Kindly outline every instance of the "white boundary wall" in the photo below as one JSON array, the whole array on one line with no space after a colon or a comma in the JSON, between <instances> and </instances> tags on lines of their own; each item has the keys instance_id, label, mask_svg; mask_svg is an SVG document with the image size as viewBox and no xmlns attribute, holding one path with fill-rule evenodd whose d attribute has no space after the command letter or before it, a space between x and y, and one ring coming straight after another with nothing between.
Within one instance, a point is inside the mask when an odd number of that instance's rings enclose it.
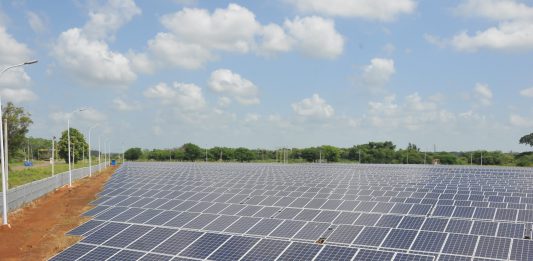
<instances>
[{"instance_id":1,"label":"white boundary wall","mask_svg":"<svg viewBox=\"0 0 533 261\"><path fill-rule=\"evenodd\" d=\"M47 178L31 182L8 190L7 197L8 213L19 208L25 204L30 202L52 191L69 183L69 173L67 171ZM72 180L74 181L89 176L89 167L72 169ZM92 166L93 173L98 172L98 164ZM2 196L0 193L0 207L2 206ZM105 167L105 163L101 163L103 169ZM2 207L0 209L0 213L2 213Z\"/></svg>"}]
</instances>

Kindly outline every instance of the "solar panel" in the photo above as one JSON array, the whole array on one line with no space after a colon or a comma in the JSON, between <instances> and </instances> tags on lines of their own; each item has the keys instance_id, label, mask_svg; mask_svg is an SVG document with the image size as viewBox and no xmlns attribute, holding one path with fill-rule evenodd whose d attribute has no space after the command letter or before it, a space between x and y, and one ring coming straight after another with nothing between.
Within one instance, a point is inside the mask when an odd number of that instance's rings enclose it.
<instances>
[{"instance_id":1,"label":"solar panel","mask_svg":"<svg viewBox=\"0 0 533 261\"><path fill-rule=\"evenodd\" d=\"M267 239L263 239L255 245L245 256L241 258L242 261L247 260L245 261L268 260L275 260L285 249L291 242L285 241Z\"/></svg>"},{"instance_id":2,"label":"solar panel","mask_svg":"<svg viewBox=\"0 0 533 261\"><path fill-rule=\"evenodd\" d=\"M225 260L229 261L238 260L252 248L259 240L258 238L243 237L239 236L235 236L230 238L227 242L215 251L214 253L210 255L208 259L213 260L219 260L223 261Z\"/></svg>"},{"instance_id":3,"label":"solar panel","mask_svg":"<svg viewBox=\"0 0 533 261\"><path fill-rule=\"evenodd\" d=\"M478 238L479 237L471 235L455 234L449 234L445 245L442 251L444 253L463 255L470 256L473 254Z\"/></svg>"},{"instance_id":4,"label":"solar panel","mask_svg":"<svg viewBox=\"0 0 533 261\"><path fill-rule=\"evenodd\" d=\"M95 248L95 246L82 244L76 244L63 251L49 260L54 261L68 261L75 260L86 254L88 252Z\"/></svg>"},{"instance_id":5,"label":"solar panel","mask_svg":"<svg viewBox=\"0 0 533 261\"><path fill-rule=\"evenodd\" d=\"M94 249L88 253L78 260L83 261L103 260L105 260L113 255L119 251L119 249L110 248L106 247L99 247L95 249Z\"/></svg>"},{"instance_id":6,"label":"solar panel","mask_svg":"<svg viewBox=\"0 0 533 261\"><path fill-rule=\"evenodd\" d=\"M317 261L328 261L332 260L343 261L350 261L354 257L358 250L357 248L352 248L326 245L320 252L316 257L314 260Z\"/></svg>"},{"instance_id":7,"label":"solar panel","mask_svg":"<svg viewBox=\"0 0 533 261\"><path fill-rule=\"evenodd\" d=\"M148 251L152 250L155 247L176 232L174 229L162 228L157 227L152 230L128 246L128 248L137 250Z\"/></svg>"},{"instance_id":8,"label":"solar panel","mask_svg":"<svg viewBox=\"0 0 533 261\"><path fill-rule=\"evenodd\" d=\"M368 261L385 260L392 260L394 253L392 252L388 252L373 250L364 249L360 249L356 256L355 256L354 260Z\"/></svg>"},{"instance_id":9,"label":"solar panel","mask_svg":"<svg viewBox=\"0 0 533 261\"><path fill-rule=\"evenodd\" d=\"M533 215L533 169L516 168L412 165L295 164L285 165L266 164L130 163L125 163L112 177L94 202L97 207L85 213L96 218L69 232L83 236L82 241L97 246L77 256L105 258L111 253L110 260L160 260L233 259L258 259L251 253L257 253L268 259L286 258L327 260L369 258L391 260L457 260L508 259L512 256L527 260L529 241L521 238L530 237ZM279 248L259 249L262 244L274 244ZM206 240L222 234L227 240Z\"/></svg>"},{"instance_id":10,"label":"solar panel","mask_svg":"<svg viewBox=\"0 0 533 261\"><path fill-rule=\"evenodd\" d=\"M476 256L482 257L493 258L507 259L510 249L511 239L505 238L501 238L481 236L477 247Z\"/></svg>"},{"instance_id":11,"label":"solar panel","mask_svg":"<svg viewBox=\"0 0 533 261\"><path fill-rule=\"evenodd\" d=\"M407 250L410 246L414 240L417 234L417 231L413 230L396 229L392 229L386 238L382 245L382 247L389 248L402 249Z\"/></svg>"},{"instance_id":12,"label":"solar panel","mask_svg":"<svg viewBox=\"0 0 533 261\"><path fill-rule=\"evenodd\" d=\"M439 253L443 246L447 236L445 233L435 232L424 231L420 231L413 244L411 248L413 250L426 252L430 252Z\"/></svg>"},{"instance_id":13,"label":"solar panel","mask_svg":"<svg viewBox=\"0 0 533 261\"><path fill-rule=\"evenodd\" d=\"M293 242L281 255L277 260L292 260L296 261L301 260L312 260L317 253L319 252L322 247L322 245L312 244L307 244L295 242Z\"/></svg>"},{"instance_id":14,"label":"solar panel","mask_svg":"<svg viewBox=\"0 0 533 261\"><path fill-rule=\"evenodd\" d=\"M206 233L189 246L179 253L181 256L197 258L204 258L208 257L211 253L226 241L230 236L226 235L218 234Z\"/></svg>"}]
</instances>

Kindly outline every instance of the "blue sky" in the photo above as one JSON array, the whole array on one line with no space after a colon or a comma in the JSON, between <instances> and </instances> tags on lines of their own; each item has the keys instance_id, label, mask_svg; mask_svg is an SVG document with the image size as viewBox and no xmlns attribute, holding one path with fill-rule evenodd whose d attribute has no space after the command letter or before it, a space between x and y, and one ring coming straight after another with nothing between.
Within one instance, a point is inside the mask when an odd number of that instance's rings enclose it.
<instances>
[{"instance_id":1,"label":"blue sky","mask_svg":"<svg viewBox=\"0 0 533 261\"><path fill-rule=\"evenodd\" d=\"M123 147L168 148L191 142L204 146L244 146L252 148L302 147L328 144L345 147L370 141L390 140L402 147L411 141L424 149L460 150L487 149L522 151L529 149L517 143L517 139L533 130L533 1L501 0L466 0L444 1L410 0L337 0L210 1L176 0L139 1L127 0L75 0L71 1L0 1L0 67L38 58L39 63L7 72L0 77L0 94L4 102L8 100L29 109L34 119L29 135L40 137L53 137L65 129L68 113L84 106L90 109L72 115L72 125L87 134L88 128L97 124L92 137L112 140L112 151L120 151Z\"/></svg>"}]
</instances>

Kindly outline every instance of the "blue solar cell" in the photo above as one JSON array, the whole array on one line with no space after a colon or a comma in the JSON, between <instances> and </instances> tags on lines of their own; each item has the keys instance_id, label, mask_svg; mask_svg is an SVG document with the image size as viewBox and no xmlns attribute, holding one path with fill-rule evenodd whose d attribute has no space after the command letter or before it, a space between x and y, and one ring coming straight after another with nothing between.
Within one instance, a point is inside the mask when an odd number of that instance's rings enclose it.
<instances>
[{"instance_id":1,"label":"blue solar cell","mask_svg":"<svg viewBox=\"0 0 533 261\"><path fill-rule=\"evenodd\" d=\"M395 253L391 252L380 251L376 250L360 249L356 256L355 256L354 260L363 261L369 261L388 260L392 260L394 254Z\"/></svg>"},{"instance_id":2,"label":"blue solar cell","mask_svg":"<svg viewBox=\"0 0 533 261\"><path fill-rule=\"evenodd\" d=\"M353 243L353 244L371 246L380 246L382 242L388 233L390 229L389 228L369 227L365 227L360 233L359 235Z\"/></svg>"},{"instance_id":3,"label":"blue solar cell","mask_svg":"<svg viewBox=\"0 0 533 261\"><path fill-rule=\"evenodd\" d=\"M396 261L432 261L435 259L434 256L420 255L411 254L401 253L396 253L393 260Z\"/></svg>"},{"instance_id":4,"label":"blue solar cell","mask_svg":"<svg viewBox=\"0 0 533 261\"><path fill-rule=\"evenodd\" d=\"M149 253L148 253L139 260L140 261L167 261L172 259L174 257L170 256L166 256L157 254Z\"/></svg>"},{"instance_id":5,"label":"blue solar cell","mask_svg":"<svg viewBox=\"0 0 533 261\"><path fill-rule=\"evenodd\" d=\"M424 217L406 216L402 219L402 220L398 226L398 228L411 229L417 230L421 228L423 223L424 223L425 218Z\"/></svg>"},{"instance_id":6,"label":"blue solar cell","mask_svg":"<svg viewBox=\"0 0 533 261\"><path fill-rule=\"evenodd\" d=\"M85 223L74 229L68 232L67 234L71 235L75 235L80 236L90 231L103 224L105 222L103 221L90 220Z\"/></svg>"},{"instance_id":7,"label":"blue solar cell","mask_svg":"<svg viewBox=\"0 0 533 261\"><path fill-rule=\"evenodd\" d=\"M107 260L109 261L136 261L140 259L144 254L145 256L145 252L140 252L128 250L122 250Z\"/></svg>"},{"instance_id":8,"label":"blue solar cell","mask_svg":"<svg viewBox=\"0 0 533 261\"><path fill-rule=\"evenodd\" d=\"M498 229L498 231L497 236L502 237L508 237L522 239L524 236L524 225L522 224L508 223L500 223Z\"/></svg>"},{"instance_id":9,"label":"blue solar cell","mask_svg":"<svg viewBox=\"0 0 533 261\"><path fill-rule=\"evenodd\" d=\"M85 243L100 244L106 241L128 227L130 225L119 223L110 223L100 227L99 229L86 238L81 241Z\"/></svg>"},{"instance_id":10,"label":"blue solar cell","mask_svg":"<svg viewBox=\"0 0 533 261\"><path fill-rule=\"evenodd\" d=\"M231 236L219 234L206 233L189 246L179 253L180 256L198 258L202 258L200 259L206 258L216 249L225 242Z\"/></svg>"},{"instance_id":11,"label":"blue solar cell","mask_svg":"<svg viewBox=\"0 0 533 261\"><path fill-rule=\"evenodd\" d=\"M444 243L447 235L445 233L435 232L424 231L420 231L414 243L411 248L412 250L428 252L433 252L437 253L441 250Z\"/></svg>"},{"instance_id":12,"label":"blue solar cell","mask_svg":"<svg viewBox=\"0 0 533 261\"><path fill-rule=\"evenodd\" d=\"M510 249L511 239L506 238L502 238L490 237L481 236L478 243L477 250L475 255L479 257L495 258L506 259L508 258L509 251Z\"/></svg>"},{"instance_id":13,"label":"blue solar cell","mask_svg":"<svg viewBox=\"0 0 533 261\"><path fill-rule=\"evenodd\" d=\"M382 247L389 248L402 249L407 250L410 246L414 240L417 234L417 231L413 230L396 229L392 229L386 238L382 245Z\"/></svg>"},{"instance_id":14,"label":"blue solar cell","mask_svg":"<svg viewBox=\"0 0 533 261\"><path fill-rule=\"evenodd\" d=\"M50 259L50 261L68 261L75 260L86 254L88 252L95 248L95 246L82 244L75 244L57 255Z\"/></svg>"},{"instance_id":15,"label":"blue solar cell","mask_svg":"<svg viewBox=\"0 0 533 261\"><path fill-rule=\"evenodd\" d=\"M152 229L153 228L148 226L132 225L121 232L109 240L103 243L104 245L123 248L142 236Z\"/></svg>"},{"instance_id":16,"label":"blue solar cell","mask_svg":"<svg viewBox=\"0 0 533 261\"><path fill-rule=\"evenodd\" d=\"M291 242L285 241L267 239L263 239L255 245L240 261L274 260L281 254L290 243Z\"/></svg>"},{"instance_id":17,"label":"blue solar cell","mask_svg":"<svg viewBox=\"0 0 533 261\"><path fill-rule=\"evenodd\" d=\"M314 260L317 261L328 261L332 260L341 261L347 261L352 260L353 256L354 257L358 250L359 249L355 248L342 247L326 245L319 254Z\"/></svg>"},{"instance_id":18,"label":"blue solar cell","mask_svg":"<svg viewBox=\"0 0 533 261\"><path fill-rule=\"evenodd\" d=\"M244 237L238 236L234 236L225 243L212 254L207 258L210 260L226 260L228 261L237 260L240 258L254 246L259 240L258 238Z\"/></svg>"},{"instance_id":19,"label":"blue solar cell","mask_svg":"<svg viewBox=\"0 0 533 261\"><path fill-rule=\"evenodd\" d=\"M110 248L106 247L99 247L95 249L88 253L78 260L83 261L105 260L107 259L119 251L119 249Z\"/></svg>"},{"instance_id":20,"label":"blue solar cell","mask_svg":"<svg viewBox=\"0 0 533 261\"><path fill-rule=\"evenodd\" d=\"M385 227L396 228L399 223L401 222L402 216L390 215L383 215L377 223L376 226L381 227Z\"/></svg>"},{"instance_id":21,"label":"blue solar cell","mask_svg":"<svg viewBox=\"0 0 533 261\"><path fill-rule=\"evenodd\" d=\"M161 228L157 227L152 230L128 246L129 249L132 249L145 251L149 251L151 250L169 237L177 231L173 229Z\"/></svg>"},{"instance_id":22,"label":"blue solar cell","mask_svg":"<svg viewBox=\"0 0 533 261\"><path fill-rule=\"evenodd\" d=\"M193 242L198 238L203 235L203 233L194 231L189 231L181 230L176 233L167 239L153 250L151 251L166 254L175 255L182 251L186 247Z\"/></svg>"},{"instance_id":23,"label":"blue solar cell","mask_svg":"<svg viewBox=\"0 0 533 261\"><path fill-rule=\"evenodd\" d=\"M309 244L303 243L293 242L283 253L277 260L296 260L294 261L303 260L312 260L322 247L322 245L314 244Z\"/></svg>"},{"instance_id":24,"label":"blue solar cell","mask_svg":"<svg viewBox=\"0 0 533 261\"><path fill-rule=\"evenodd\" d=\"M432 231L443 232L445 229L447 225L449 219L437 218L426 218L426 222L425 220L423 227L420 229L425 230Z\"/></svg>"},{"instance_id":25,"label":"blue solar cell","mask_svg":"<svg viewBox=\"0 0 533 261\"><path fill-rule=\"evenodd\" d=\"M362 226L342 225L340 225L334 229L332 234L326 239L327 242L331 242L340 243L351 244L363 228Z\"/></svg>"},{"instance_id":26,"label":"blue solar cell","mask_svg":"<svg viewBox=\"0 0 533 261\"><path fill-rule=\"evenodd\" d=\"M470 256L473 255L478 238L479 237L471 235L455 234L449 234L448 238L442 252L445 253Z\"/></svg>"},{"instance_id":27,"label":"blue solar cell","mask_svg":"<svg viewBox=\"0 0 533 261\"><path fill-rule=\"evenodd\" d=\"M473 225L471 230L471 234L480 235L491 236L495 236L498 227L498 223L494 222L486 221L475 221Z\"/></svg>"}]
</instances>

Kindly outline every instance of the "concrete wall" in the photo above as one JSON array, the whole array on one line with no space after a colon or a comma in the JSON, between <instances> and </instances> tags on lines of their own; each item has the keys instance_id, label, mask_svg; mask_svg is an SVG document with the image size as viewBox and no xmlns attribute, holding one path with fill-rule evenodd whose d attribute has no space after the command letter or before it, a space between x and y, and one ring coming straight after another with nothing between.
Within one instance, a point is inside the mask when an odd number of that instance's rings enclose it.
<instances>
[{"instance_id":1,"label":"concrete wall","mask_svg":"<svg viewBox=\"0 0 533 261\"><path fill-rule=\"evenodd\" d=\"M19 208L23 205L32 201L52 191L69 183L69 174L68 171L47 178L31 182L8 190L7 197L8 213ZM89 176L89 167L72 169L72 181L74 181ZM2 213L2 206L3 204L2 193L0 193L0 213ZM98 172L98 165L94 165L92 168L93 173ZM101 163L103 169L105 167L105 163Z\"/></svg>"}]
</instances>

